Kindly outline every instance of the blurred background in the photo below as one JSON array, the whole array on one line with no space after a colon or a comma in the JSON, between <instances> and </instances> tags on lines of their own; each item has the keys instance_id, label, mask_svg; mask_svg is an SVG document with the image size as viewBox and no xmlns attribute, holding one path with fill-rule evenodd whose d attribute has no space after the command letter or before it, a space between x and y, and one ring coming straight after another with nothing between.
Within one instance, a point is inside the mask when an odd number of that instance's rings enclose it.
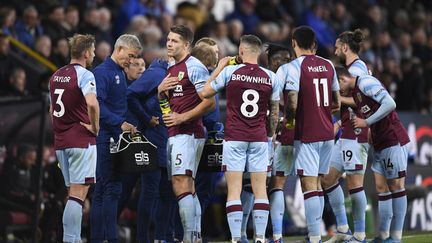
<instances>
[{"instance_id":1,"label":"blurred background","mask_svg":"<svg viewBox=\"0 0 432 243\"><path fill-rule=\"evenodd\" d=\"M165 42L170 26L177 24L188 25L195 33L195 40L207 36L217 40L220 51L219 57L237 54L240 36L244 34L255 34L265 42L289 45L293 28L300 25L309 25L316 31L318 43L318 54L337 63L334 53L335 40L341 32L358 28L362 29L366 37L360 56L368 65L374 76L381 80L396 101L398 112L411 137L409 174L407 178L409 206L405 228L412 230L432 230L432 116L432 4L427 0L361 0L351 1L331 0L327 1L297 0L202 0L190 1L168 0L16 0L0 2L0 236L0 242L17 242L38 239L44 242L60 242L62 232L61 217L67 192L52 148L53 139L47 109L48 80L55 70L69 62L69 48L66 39L76 33L96 35L96 55L93 68L110 55L115 39L123 33L131 33L138 36L144 48L142 54L146 64L165 54ZM203 219L203 233L209 239L228 239L229 230L225 221L225 187L221 178L214 200ZM290 178L285 189L287 206L284 224L284 233L291 234L304 232L305 223L301 192L296 178ZM124 242L133 242L135 222L136 201L131 200L130 205L120 217L120 232ZM373 206L375 201L373 184L365 182L370 201L370 231L374 230ZM89 201L84 212L84 239L88 231L88 218ZM322 226L331 233L332 222L331 218ZM266 59L262 57L262 65L266 66Z\"/></svg>"}]
</instances>

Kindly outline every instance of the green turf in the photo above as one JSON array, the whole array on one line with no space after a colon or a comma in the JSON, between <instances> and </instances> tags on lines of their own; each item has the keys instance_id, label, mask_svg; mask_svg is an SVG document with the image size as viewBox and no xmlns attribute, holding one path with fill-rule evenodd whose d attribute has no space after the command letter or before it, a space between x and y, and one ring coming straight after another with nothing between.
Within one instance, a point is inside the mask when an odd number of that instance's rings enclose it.
<instances>
[{"instance_id":1,"label":"green turf","mask_svg":"<svg viewBox=\"0 0 432 243\"><path fill-rule=\"evenodd\" d=\"M432 232L428 233L429 232L409 232L405 233L404 231L404 234L402 242L405 243L432 243ZM305 236L297 236L293 237L284 237L284 242L287 243L296 243L305 242L304 240ZM367 235L367 239L368 241L373 239L374 235L372 233L371 235ZM330 238L328 237L323 237L323 241L327 240Z\"/></svg>"}]
</instances>

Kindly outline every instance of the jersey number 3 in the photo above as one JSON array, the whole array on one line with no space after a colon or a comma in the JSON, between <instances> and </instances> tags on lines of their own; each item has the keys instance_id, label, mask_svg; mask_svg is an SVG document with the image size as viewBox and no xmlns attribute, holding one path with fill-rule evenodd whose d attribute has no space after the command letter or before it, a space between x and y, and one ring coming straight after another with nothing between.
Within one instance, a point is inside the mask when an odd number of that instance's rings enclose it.
<instances>
[{"instance_id":1,"label":"jersey number 3","mask_svg":"<svg viewBox=\"0 0 432 243\"><path fill-rule=\"evenodd\" d=\"M328 87L327 78L323 78L319 79L318 78L314 78L313 81L314 87L315 85L315 90L317 105L319 107L321 106L321 102L320 85L324 87L322 89L323 91L323 106L329 106L329 101L328 92L329 94Z\"/></svg>"},{"instance_id":2,"label":"jersey number 3","mask_svg":"<svg viewBox=\"0 0 432 243\"><path fill-rule=\"evenodd\" d=\"M256 116L259 110L258 102L259 100L259 94L256 90L250 89L243 91L242 98L243 102L241 105L240 110L243 116L250 118ZM252 99L248 99L251 95Z\"/></svg>"},{"instance_id":3,"label":"jersey number 3","mask_svg":"<svg viewBox=\"0 0 432 243\"><path fill-rule=\"evenodd\" d=\"M53 110L53 115L56 117L62 117L64 115L65 111L64 103L62 101L62 96L65 90L63 89L55 89L53 93L58 95L56 100L56 104L58 104L60 108L60 110L59 111L55 110Z\"/></svg>"}]
</instances>

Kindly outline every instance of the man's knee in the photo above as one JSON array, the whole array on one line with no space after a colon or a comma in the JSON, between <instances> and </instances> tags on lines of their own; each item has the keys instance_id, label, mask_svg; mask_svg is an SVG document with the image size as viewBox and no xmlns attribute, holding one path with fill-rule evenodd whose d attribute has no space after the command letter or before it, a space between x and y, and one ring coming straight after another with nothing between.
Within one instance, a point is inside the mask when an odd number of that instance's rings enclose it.
<instances>
[{"instance_id":1,"label":"man's knee","mask_svg":"<svg viewBox=\"0 0 432 243\"><path fill-rule=\"evenodd\" d=\"M317 187L318 177L310 176L303 176L299 179L301 180L302 191L304 192L316 190L318 189Z\"/></svg>"},{"instance_id":2,"label":"man's knee","mask_svg":"<svg viewBox=\"0 0 432 243\"><path fill-rule=\"evenodd\" d=\"M190 180L192 180L192 178L188 176L185 176L181 175L179 176L173 176L172 179L172 184L174 192L176 195L177 196L183 193L187 192L191 192L192 189L190 185Z\"/></svg>"}]
</instances>

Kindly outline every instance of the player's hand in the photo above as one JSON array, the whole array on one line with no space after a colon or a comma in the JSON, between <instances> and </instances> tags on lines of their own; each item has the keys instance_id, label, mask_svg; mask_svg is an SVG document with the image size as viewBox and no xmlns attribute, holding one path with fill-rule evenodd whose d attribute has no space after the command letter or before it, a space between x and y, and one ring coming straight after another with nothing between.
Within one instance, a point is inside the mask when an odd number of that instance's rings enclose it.
<instances>
[{"instance_id":1,"label":"player's hand","mask_svg":"<svg viewBox=\"0 0 432 243\"><path fill-rule=\"evenodd\" d=\"M217 67L217 68L222 69L226 66L228 66L228 63L232 57L233 56L227 56L219 60Z\"/></svg>"},{"instance_id":2,"label":"player's hand","mask_svg":"<svg viewBox=\"0 0 432 243\"><path fill-rule=\"evenodd\" d=\"M97 136L99 131L99 127L96 127L95 125L95 127L90 124L86 124L86 123L81 122L79 123L83 126L90 132L95 136Z\"/></svg>"},{"instance_id":3,"label":"player's hand","mask_svg":"<svg viewBox=\"0 0 432 243\"><path fill-rule=\"evenodd\" d=\"M289 120L285 119L285 127L290 130L294 129L295 127L295 119Z\"/></svg>"},{"instance_id":4,"label":"player's hand","mask_svg":"<svg viewBox=\"0 0 432 243\"><path fill-rule=\"evenodd\" d=\"M159 117L152 116L152 117L149 122L149 127L153 128L154 127L158 125L159 125Z\"/></svg>"},{"instance_id":5,"label":"player's hand","mask_svg":"<svg viewBox=\"0 0 432 243\"><path fill-rule=\"evenodd\" d=\"M355 128L363 128L368 127L367 123L365 119L362 119L358 117L351 119L351 123L354 129Z\"/></svg>"},{"instance_id":6,"label":"player's hand","mask_svg":"<svg viewBox=\"0 0 432 243\"><path fill-rule=\"evenodd\" d=\"M173 89L175 89L176 86L179 82L178 77L171 77L171 74L168 74L162 81L159 85L158 88L158 92L159 94L170 90Z\"/></svg>"},{"instance_id":7,"label":"player's hand","mask_svg":"<svg viewBox=\"0 0 432 243\"><path fill-rule=\"evenodd\" d=\"M125 131L123 132L129 131L133 136L137 131L136 127L131 124L127 122L123 122L121 126L122 131Z\"/></svg>"},{"instance_id":8,"label":"player's hand","mask_svg":"<svg viewBox=\"0 0 432 243\"><path fill-rule=\"evenodd\" d=\"M175 126L180 124L184 122L183 115L175 112L174 112L167 114L163 115L163 120L166 126L169 127Z\"/></svg>"}]
</instances>

